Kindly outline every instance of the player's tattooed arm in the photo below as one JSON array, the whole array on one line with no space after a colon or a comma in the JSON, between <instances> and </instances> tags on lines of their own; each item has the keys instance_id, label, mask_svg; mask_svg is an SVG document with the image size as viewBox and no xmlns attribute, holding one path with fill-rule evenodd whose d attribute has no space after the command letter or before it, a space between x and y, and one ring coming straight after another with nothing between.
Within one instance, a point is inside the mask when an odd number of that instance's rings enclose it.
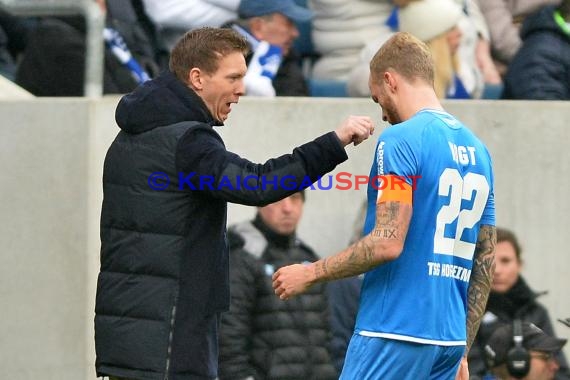
<instances>
[{"instance_id":1,"label":"player's tattooed arm","mask_svg":"<svg viewBox=\"0 0 570 380\"><path fill-rule=\"evenodd\" d=\"M325 258L314 263L315 282L338 279L353 276L367 271L379 265L397 258L401 252L408 229L412 213L412 204L393 201L379 203L376 208L376 224L374 230L369 234L337 255Z\"/></svg>"},{"instance_id":2,"label":"player's tattooed arm","mask_svg":"<svg viewBox=\"0 0 570 380\"><path fill-rule=\"evenodd\" d=\"M467 341L466 356L472 345L478 330L483 315L485 310L491 286L495 265L494 258L496 242L496 230L494 226L486 225L482 225L480 229L475 249L473 265L468 293L467 334Z\"/></svg>"},{"instance_id":3,"label":"player's tattooed arm","mask_svg":"<svg viewBox=\"0 0 570 380\"><path fill-rule=\"evenodd\" d=\"M412 190L409 185L398 192L385 192L381 193L376 205L376 225L371 233L341 252L333 256L322 259L309 265L295 264L280 268L273 275L273 287L277 296L282 299L287 299L304 292L315 283L353 276L370 270L383 263L396 259L402 251L412 214Z\"/></svg>"}]
</instances>

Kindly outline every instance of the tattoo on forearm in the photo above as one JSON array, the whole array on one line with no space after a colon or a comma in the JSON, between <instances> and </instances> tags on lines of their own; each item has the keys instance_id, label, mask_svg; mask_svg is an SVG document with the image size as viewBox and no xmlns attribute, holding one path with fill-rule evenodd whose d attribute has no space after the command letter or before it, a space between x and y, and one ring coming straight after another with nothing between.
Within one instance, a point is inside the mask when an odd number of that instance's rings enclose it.
<instances>
[{"instance_id":1,"label":"tattoo on forearm","mask_svg":"<svg viewBox=\"0 0 570 380\"><path fill-rule=\"evenodd\" d=\"M485 310L491 286L495 266L494 259L494 255L496 243L496 230L494 226L482 225L480 229L478 238L475 250L473 266L468 293L467 337L467 347L466 352L469 352L479 328L480 323Z\"/></svg>"},{"instance_id":2,"label":"tattoo on forearm","mask_svg":"<svg viewBox=\"0 0 570 380\"><path fill-rule=\"evenodd\" d=\"M374 259L374 251L369 239L362 239L350 247L344 252L338 256L332 257L328 257L316 263L316 272L317 278L324 280L340 279L361 273L375 266Z\"/></svg>"},{"instance_id":3,"label":"tattoo on forearm","mask_svg":"<svg viewBox=\"0 0 570 380\"><path fill-rule=\"evenodd\" d=\"M372 233L357 242L340 254L332 257L328 257L316 263L315 272L317 279L322 280L333 280L353 276L367 271L383 263L375 254L375 245L389 242L395 240L403 241L407 232L408 223L411 216L411 205L404 205L399 202L386 202L377 206L376 225Z\"/></svg>"},{"instance_id":4,"label":"tattoo on forearm","mask_svg":"<svg viewBox=\"0 0 570 380\"><path fill-rule=\"evenodd\" d=\"M317 278L326 278L328 277L327 260L329 258L325 258L320 261L316 263L315 273Z\"/></svg>"}]
</instances>

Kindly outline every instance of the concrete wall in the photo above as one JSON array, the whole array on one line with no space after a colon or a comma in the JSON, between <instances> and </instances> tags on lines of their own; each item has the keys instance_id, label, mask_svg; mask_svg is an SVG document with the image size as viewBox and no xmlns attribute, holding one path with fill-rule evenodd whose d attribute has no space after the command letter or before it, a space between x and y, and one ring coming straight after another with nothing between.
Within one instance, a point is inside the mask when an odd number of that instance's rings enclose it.
<instances>
[{"instance_id":1,"label":"concrete wall","mask_svg":"<svg viewBox=\"0 0 570 380\"><path fill-rule=\"evenodd\" d=\"M54 379L63 380L94 379L93 310L98 261L102 163L108 146L118 130L114 124L114 109L118 99L112 97L99 100L75 99L49 99L0 101L0 178L2 201L0 205L0 239L3 243L0 272L0 365L3 379ZM550 290L541 300L549 309L553 319L570 316L570 303L566 294L570 286L570 261L566 241L570 223L570 201L566 190L570 184L570 155L567 151L570 135L567 123L570 118L569 103L519 102L470 102L446 103L447 109L461 118L487 143L495 162L497 212L499 225L510 227L519 235L524 246L525 276L535 290ZM297 145L335 128L338 123L349 114L364 114L373 116L380 130L386 125L380 121L380 109L367 99L262 99L244 98L234 109L226 126L220 129L229 149L254 161L263 161L275 155L288 152ZM345 247L352 231L357 211L366 194L364 188L357 190L308 191L308 198L299 234L323 256L332 254ZM335 170L365 175L369 170L375 144L373 140L347 149L350 159ZM241 206L230 206L229 221L234 222L252 217L254 209ZM570 330L556 322L556 328L561 336L570 337Z\"/></svg>"}]
</instances>

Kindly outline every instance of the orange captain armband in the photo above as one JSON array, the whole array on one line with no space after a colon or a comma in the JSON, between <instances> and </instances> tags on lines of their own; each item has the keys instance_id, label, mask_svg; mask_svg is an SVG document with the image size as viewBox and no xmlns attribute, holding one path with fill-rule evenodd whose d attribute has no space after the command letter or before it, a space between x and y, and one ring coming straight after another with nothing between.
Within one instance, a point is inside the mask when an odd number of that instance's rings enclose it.
<instances>
[{"instance_id":1,"label":"orange captain armband","mask_svg":"<svg viewBox=\"0 0 570 380\"><path fill-rule=\"evenodd\" d=\"M404 177L395 175L384 175L378 176L379 184L377 187L378 193L377 204L393 201L412 205L412 200L413 190L412 186L406 182Z\"/></svg>"}]
</instances>

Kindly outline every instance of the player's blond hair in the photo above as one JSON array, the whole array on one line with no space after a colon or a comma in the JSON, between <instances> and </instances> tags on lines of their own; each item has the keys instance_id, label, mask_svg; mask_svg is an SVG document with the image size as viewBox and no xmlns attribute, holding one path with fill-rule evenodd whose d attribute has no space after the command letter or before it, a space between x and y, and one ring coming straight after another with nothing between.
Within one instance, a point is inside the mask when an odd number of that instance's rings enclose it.
<instances>
[{"instance_id":1,"label":"player's blond hair","mask_svg":"<svg viewBox=\"0 0 570 380\"><path fill-rule=\"evenodd\" d=\"M434 61L430 50L426 44L411 34L406 32L398 32L384 43L372 59L370 63L370 73L373 78L381 78L385 72L392 70L398 73L411 83L418 79L432 86L434 83Z\"/></svg>"}]
</instances>

